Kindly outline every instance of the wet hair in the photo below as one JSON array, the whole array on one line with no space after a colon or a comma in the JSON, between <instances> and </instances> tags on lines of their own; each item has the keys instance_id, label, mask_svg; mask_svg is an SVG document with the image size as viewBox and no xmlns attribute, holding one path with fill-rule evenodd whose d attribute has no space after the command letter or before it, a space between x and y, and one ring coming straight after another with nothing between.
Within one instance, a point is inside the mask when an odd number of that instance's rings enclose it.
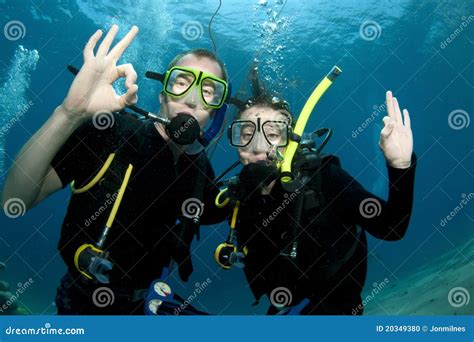
<instances>
[{"instance_id":1,"label":"wet hair","mask_svg":"<svg viewBox=\"0 0 474 342\"><path fill-rule=\"evenodd\" d=\"M282 100L276 96L269 93L265 92L256 97L252 97L246 100L241 102L238 106L238 110L236 112L234 120L240 119L242 112L252 107L257 107L255 106L270 108L274 110L279 111L284 110L289 113L289 117L290 121L293 121L293 116L291 112L288 104L286 101Z\"/></svg>"},{"instance_id":2,"label":"wet hair","mask_svg":"<svg viewBox=\"0 0 474 342\"><path fill-rule=\"evenodd\" d=\"M203 58L207 58L217 63L221 70L224 80L228 82L228 74L225 65L221 59L213 52L209 50L201 48L193 49L184 52L180 54L173 58L173 59L168 66L168 70L173 67L177 65L178 63L183 57L191 54L195 56L199 59Z\"/></svg>"},{"instance_id":3,"label":"wet hair","mask_svg":"<svg viewBox=\"0 0 474 342\"><path fill-rule=\"evenodd\" d=\"M258 76L258 63L253 63L248 75L251 85L251 91L252 95L245 100L240 99L236 97L231 98L230 102L236 106L237 110L235 113L234 120L240 120L242 112L252 107L257 106L270 108L279 111L284 110L289 113L289 118L290 122L293 122L293 116L288 102L282 99L277 93L273 93L267 90L267 88L262 80Z\"/></svg>"}]
</instances>

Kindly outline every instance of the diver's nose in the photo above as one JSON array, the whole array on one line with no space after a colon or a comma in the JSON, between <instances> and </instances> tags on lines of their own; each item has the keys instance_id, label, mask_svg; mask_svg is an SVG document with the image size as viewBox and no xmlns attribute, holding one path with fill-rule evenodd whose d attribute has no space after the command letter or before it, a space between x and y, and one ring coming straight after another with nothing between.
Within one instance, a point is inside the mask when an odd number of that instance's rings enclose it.
<instances>
[{"instance_id":1,"label":"diver's nose","mask_svg":"<svg viewBox=\"0 0 474 342\"><path fill-rule=\"evenodd\" d=\"M253 153L257 155L262 154L266 154L266 153L269 148L269 147L263 136L260 133L256 132L252 142L252 149Z\"/></svg>"},{"instance_id":2,"label":"diver's nose","mask_svg":"<svg viewBox=\"0 0 474 342\"><path fill-rule=\"evenodd\" d=\"M186 105L187 105L192 108L195 108L196 106L196 100L197 98L196 89L193 89L188 95L187 97L186 95L185 101Z\"/></svg>"}]
</instances>

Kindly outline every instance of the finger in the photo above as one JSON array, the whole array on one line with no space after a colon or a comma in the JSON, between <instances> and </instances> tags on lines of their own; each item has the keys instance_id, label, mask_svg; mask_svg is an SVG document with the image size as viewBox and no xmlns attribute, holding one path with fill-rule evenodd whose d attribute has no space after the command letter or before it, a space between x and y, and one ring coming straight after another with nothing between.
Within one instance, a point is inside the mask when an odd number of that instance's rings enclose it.
<instances>
[{"instance_id":1,"label":"finger","mask_svg":"<svg viewBox=\"0 0 474 342\"><path fill-rule=\"evenodd\" d=\"M393 119L388 116L385 116L383 119L384 126L386 126L394 121L391 120Z\"/></svg>"},{"instance_id":2,"label":"finger","mask_svg":"<svg viewBox=\"0 0 474 342\"><path fill-rule=\"evenodd\" d=\"M388 116L394 119L395 119L395 114L393 108L393 96L391 91L387 91L386 94L386 107Z\"/></svg>"},{"instance_id":3,"label":"finger","mask_svg":"<svg viewBox=\"0 0 474 342\"><path fill-rule=\"evenodd\" d=\"M102 35L102 30L97 30L89 39L85 47L83 52L84 62L93 58L94 56L94 49L98 41Z\"/></svg>"},{"instance_id":4,"label":"finger","mask_svg":"<svg viewBox=\"0 0 474 342\"><path fill-rule=\"evenodd\" d=\"M389 123L382 129L381 134L381 140L383 140L390 136L391 132L392 133L394 126L394 124L393 123Z\"/></svg>"},{"instance_id":5,"label":"finger","mask_svg":"<svg viewBox=\"0 0 474 342\"><path fill-rule=\"evenodd\" d=\"M401 111L400 110L399 102L398 102L397 98L393 97L393 106L395 114L396 122L403 124Z\"/></svg>"},{"instance_id":6,"label":"finger","mask_svg":"<svg viewBox=\"0 0 474 342\"><path fill-rule=\"evenodd\" d=\"M113 41L119 29L117 25L115 23L110 29L106 36L100 45L98 50L96 56L106 56Z\"/></svg>"},{"instance_id":7,"label":"finger","mask_svg":"<svg viewBox=\"0 0 474 342\"><path fill-rule=\"evenodd\" d=\"M110 51L110 55L116 60L118 60L126 49L130 44L133 40L137 34L139 30L137 26L133 26L130 30L120 42L116 44L114 48Z\"/></svg>"},{"instance_id":8,"label":"finger","mask_svg":"<svg viewBox=\"0 0 474 342\"><path fill-rule=\"evenodd\" d=\"M138 94L137 96L138 89L138 85L134 84L129 88L125 94L121 95L119 101L122 109L127 106L130 106L136 104L138 100Z\"/></svg>"},{"instance_id":9,"label":"finger","mask_svg":"<svg viewBox=\"0 0 474 342\"><path fill-rule=\"evenodd\" d=\"M137 78L137 74L132 64L129 63L117 66L117 69L119 77L124 77L126 78L125 83L126 87L129 88L136 83Z\"/></svg>"},{"instance_id":10,"label":"finger","mask_svg":"<svg viewBox=\"0 0 474 342\"><path fill-rule=\"evenodd\" d=\"M409 113L407 109L404 109L403 112L404 121L404 125L409 128L411 128L411 121Z\"/></svg>"}]
</instances>

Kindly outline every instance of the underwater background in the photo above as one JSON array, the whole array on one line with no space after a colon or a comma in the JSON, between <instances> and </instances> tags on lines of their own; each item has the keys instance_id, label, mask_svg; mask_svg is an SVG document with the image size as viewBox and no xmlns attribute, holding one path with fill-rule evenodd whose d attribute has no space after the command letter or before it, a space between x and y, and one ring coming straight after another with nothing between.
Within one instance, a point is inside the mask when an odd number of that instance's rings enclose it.
<instances>
[{"instance_id":1,"label":"underwater background","mask_svg":"<svg viewBox=\"0 0 474 342\"><path fill-rule=\"evenodd\" d=\"M363 296L367 314L474 314L474 239L474 168L473 139L474 91L474 1L375 1L224 0L211 26L218 54L225 61L235 91L249 90L248 73L253 63L258 62L259 72L269 87L288 100L294 113L299 113L312 89L334 64L344 71L317 105L307 127L308 132L320 127L330 127L335 132L324 152L339 155L343 167L373 193L386 198L388 189L385 162L378 145L384 111L385 91L391 90L411 115L415 152L418 156L414 208L408 232L402 241L382 242L369 236L368 274ZM139 76L139 106L157 113L159 85L143 77L147 70L163 72L171 59L183 50L199 47L214 49L208 30L209 21L219 5L218 0L192 1L128 1L0 0L0 24L3 29L0 41L0 188L15 156L23 145L62 101L72 80L66 65L82 66L82 47L97 27L106 30L114 23L120 26L119 39L135 24L141 28L138 36L121 59L121 63L132 63ZM0 302L9 300L9 308L2 313L55 314L54 296L65 267L57 251L59 232L71 192L65 188L25 214L19 206L13 211L1 210L0 221ZM201 227L201 241L193 244L194 273L186 285L173 273L173 289L185 298L206 281L209 286L193 299L192 305L215 314L264 314L268 306L267 298L256 306L241 269L221 270L213 258L215 247L227 238L227 222L217 226ZM213 149L212 160L217 175L238 158L224 136Z\"/></svg>"}]
</instances>

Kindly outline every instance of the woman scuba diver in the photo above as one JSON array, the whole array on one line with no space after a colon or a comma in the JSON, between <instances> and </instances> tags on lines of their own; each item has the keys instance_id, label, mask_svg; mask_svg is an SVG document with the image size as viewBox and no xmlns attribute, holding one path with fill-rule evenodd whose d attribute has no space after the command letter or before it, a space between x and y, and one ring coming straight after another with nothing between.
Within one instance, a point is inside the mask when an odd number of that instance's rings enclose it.
<instances>
[{"instance_id":1,"label":"woman scuba diver","mask_svg":"<svg viewBox=\"0 0 474 342\"><path fill-rule=\"evenodd\" d=\"M313 139L302 139L302 130L309 115L318 99L341 71L336 67L317 87L295 125L288 104L267 93L254 77L254 96L246 101L233 100L239 109L228 131L231 146L236 147L243 167L239 175L221 184L226 186L216 199L216 206L228 208L230 220L230 232L227 240L216 249L215 259L225 270L237 264L242 266L250 288L257 300L266 295L272 303L267 314L304 314L308 315L359 314L363 312L361 293L366 279L367 267L367 246L366 233L384 241L396 241L403 238L407 230L412 209L416 158L413 152L413 143L408 110L400 111L399 103L389 90L386 95L387 111L380 137L380 146L386 160L388 172L388 199L384 200L368 191L342 168L339 159L333 155L321 155L321 150L330 135L330 130L317 130L313 136L326 136L326 141L317 148Z\"/></svg>"}]
</instances>

